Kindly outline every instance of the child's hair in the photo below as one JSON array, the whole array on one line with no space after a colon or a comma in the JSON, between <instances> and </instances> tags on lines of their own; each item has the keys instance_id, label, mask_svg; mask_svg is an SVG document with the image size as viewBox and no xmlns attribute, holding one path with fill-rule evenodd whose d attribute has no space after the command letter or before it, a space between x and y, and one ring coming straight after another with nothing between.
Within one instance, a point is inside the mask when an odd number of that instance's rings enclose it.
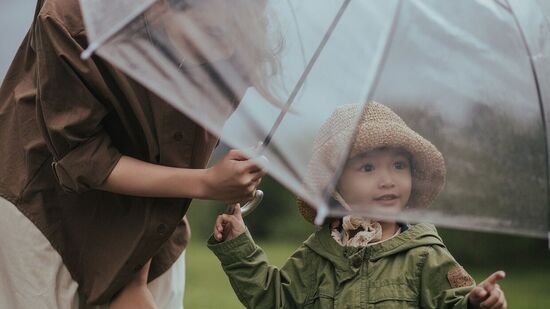
<instances>
[{"instance_id":1,"label":"child's hair","mask_svg":"<svg viewBox=\"0 0 550 309\"><path fill-rule=\"evenodd\" d=\"M313 152L304 181L307 190L311 192L319 192L323 190L319 186L327 186L338 169L337 165L341 163L342 153L346 151L341 144L353 136L353 142L347 155L348 159L365 152L381 148L400 148L410 154L412 182L412 189L407 208L424 208L430 205L442 189L444 185L446 171L443 156L433 144L408 127L404 121L389 108L376 102L372 101L364 105L354 104L339 106L322 126L314 142ZM299 211L307 221L312 222L316 215L316 210L299 197L298 200Z\"/></svg>"}]
</instances>

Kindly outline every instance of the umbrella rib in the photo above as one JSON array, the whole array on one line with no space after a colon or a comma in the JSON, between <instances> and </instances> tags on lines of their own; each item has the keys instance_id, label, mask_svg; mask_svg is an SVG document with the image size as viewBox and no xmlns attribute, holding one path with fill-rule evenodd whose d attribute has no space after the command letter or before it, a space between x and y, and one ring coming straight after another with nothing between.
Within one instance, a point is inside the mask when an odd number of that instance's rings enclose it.
<instances>
[{"instance_id":1,"label":"umbrella rib","mask_svg":"<svg viewBox=\"0 0 550 309\"><path fill-rule=\"evenodd\" d=\"M367 102L372 93L374 92L378 85L383 68L388 56L390 47L396 32L398 22L402 6L403 6L403 0L400 0L397 5L395 11L394 16L391 23L380 59L374 75L373 80L366 94L367 98ZM335 177L333 177L331 182L325 189L324 196L327 201L332 194L332 190L337 187L336 186L340 176L342 173L344 168L343 164L339 164L339 166L335 172ZM319 215L315 220L317 224L321 224L324 219L325 218ZM351 147L351 143L349 143L347 147L346 152L349 154ZM350 138L353 141L357 132L356 130Z\"/></svg>"},{"instance_id":2,"label":"umbrella rib","mask_svg":"<svg viewBox=\"0 0 550 309\"><path fill-rule=\"evenodd\" d=\"M298 19L296 15L295 8L290 0L287 0L288 5L290 8L291 13L295 24L296 26L297 33L299 40L300 44L300 48L302 56L303 63L305 64L307 60L306 59L304 46L302 41L303 41L301 32L300 27L298 21Z\"/></svg>"},{"instance_id":3,"label":"umbrella rib","mask_svg":"<svg viewBox=\"0 0 550 309\"><path fill-rule=\"evenodd\" d=\"M343 14L351 1L352 0L345 0L332 22L319 45L316 50L297 83L288 99L286 103L262 144L262 148L259 152L263 151L270 143L273 135L280 125L283 119L287 113L294 101L299 91L302 87L306 79L320 55L325 46L336 27Z\"/></svg>"},{"instance_id":4,"label":"umbrella rib","mask_svg":"<svg viewBox=\"0 0 550 309\"><path fill-rule=\"evenodd\" d=\"M110 28L110 30L99 36L97 39L90 43L88 47L82 52L81 57L83 61L91 57L94 52L109 40L116 34L121 31L124 27L133 21L154 4L157 1L152 1L139 7L131 14L130 14L120 22ZM87 17L84 17L86 22Z\"/></svg>"},{"instance_id":5,"label":"umbrella rib","mask_svg":"<svg viewBox=\"0 0 550 309\"><path fill-rule=\"evenodd\" d=\"M550 193L550 167L548 163L549 161L549 148L547 128L547 124L545 112L544 105L542 101L542 94L540 86L536 68L533 60L533 56L526 37L522 27L517 16L514 11L513 6L506 0L515 23L520 33L521 38L529 57L529 61L535 83L536 90L538 97L539 106L541 111L541 118L543 127L543 131L545 144L545 151L547 178L547 189ZM550 226L548 226L548 247L550 250ZM550 225L550 210L549 215L548 221Z\"/></svg>"}]
</instances>

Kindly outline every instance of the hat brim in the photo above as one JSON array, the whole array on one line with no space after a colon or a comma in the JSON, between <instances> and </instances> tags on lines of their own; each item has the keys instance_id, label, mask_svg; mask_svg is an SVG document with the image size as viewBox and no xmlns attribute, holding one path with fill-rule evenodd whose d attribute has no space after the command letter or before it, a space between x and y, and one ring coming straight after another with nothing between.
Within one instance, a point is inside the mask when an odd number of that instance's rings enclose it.
<instances>
[{"instance_id":1,"label":"hat brim","mask_svg":"<svg viewBox=\"0 0 550 309\"><path fill-rule=\"evenodd\" d=\"M365 123L357 127L352 149L350 151L348 158L352 158L360 154L380 148L400 148L410 153L412 162L411 163L412 186L411 195L407 204L408 208L426 208L432 203L444 186L446 170L443 156L433 144L405 125L392 121L383 121L369 122ZM298 203L299 211L306 220L313 223L316 215L316 210L298 197ZM323 155L323 150L321 147L313 154L312 159L318 162L323 162L318 158ZM342 134L333 135L333 138L343 138Z\"/></svg>"}]
</instances>

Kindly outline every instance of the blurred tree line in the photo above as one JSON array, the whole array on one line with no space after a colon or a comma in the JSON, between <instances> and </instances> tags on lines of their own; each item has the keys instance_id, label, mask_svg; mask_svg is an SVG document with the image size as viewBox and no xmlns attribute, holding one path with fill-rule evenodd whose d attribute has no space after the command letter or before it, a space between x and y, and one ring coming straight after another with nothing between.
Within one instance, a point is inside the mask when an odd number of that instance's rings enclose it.
<instances>
[{"instance_id":1,"label":"blurred tree line","mask_svg":"<svg viewBox=\"0 0 550 309\"><path fill-rule=\"evenodd\" d=\"M541 264L550 265L550 253L547 239L531 238L514 235L514 230L524 227L548 231L549 225L548 181L544 134L540 119L521 119L504 111L479 102L471 105L465 122L451 125L431 106L398 107L394 109L410 127L431 141L444 155L447 167L447 186L432 207L436 209L443 209L446 215L464 213L500 218L503 229L498 234L492 233L439 228L440 233L455 258L464 265L497 268L536 266ZM244 220L254 237L259 240L300 242L316 229L299 215L296 204L296 196L269 177L264 177L260 187L265 193L263 203ZM210 236L215 217L226 208L220 203L211 201L194 201L189 212L194 240L204 241ZM217 156L228 150L222 148Z\"/></svg>"}]
</instances>

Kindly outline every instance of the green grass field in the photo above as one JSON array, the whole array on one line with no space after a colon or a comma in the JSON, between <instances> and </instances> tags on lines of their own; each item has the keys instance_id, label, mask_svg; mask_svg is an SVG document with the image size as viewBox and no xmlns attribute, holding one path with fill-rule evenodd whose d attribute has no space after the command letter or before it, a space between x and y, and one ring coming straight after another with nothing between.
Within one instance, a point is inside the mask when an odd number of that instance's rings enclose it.
<instances>
[{"instance_id":1,"label":"green grass field","mask_svg":"<svg viewBox=\"0 0 550 309\"><path fill-rule=\"evenodd\" d=\"M243 308L234 293L217 259L207 248L204 242L200 242L195 239L189 246L187 250L187 271L185 305L186 309L205 308L222 308L226 309ZM512 269L506 269L507 277L501 284L507 295L509 309L550 309L550 262L545 265L518 265ZM260 242L260 246L264 248L272 264L280 266L299 244L286 242L277 243L273 242L264 243ZM491 273L493 269L467 269L478 282Z\"/></svg>"}]
</instances>

